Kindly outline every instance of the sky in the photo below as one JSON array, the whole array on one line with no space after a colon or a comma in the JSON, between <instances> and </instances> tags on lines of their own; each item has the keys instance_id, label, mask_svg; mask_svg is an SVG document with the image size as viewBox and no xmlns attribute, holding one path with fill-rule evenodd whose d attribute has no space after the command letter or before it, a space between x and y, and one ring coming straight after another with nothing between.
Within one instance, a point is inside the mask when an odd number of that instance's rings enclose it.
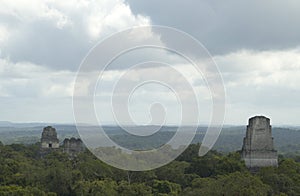
<instances>
[{"instance_id":1,"label":"sky","mask_svg":"<svg viewBox=\"0 0 300 196\"><path fill-rule=\"evenodd\" d=\"M275 0L271 2L266 0L240 1L236 0L218 1L190 0L186 1L172 0L125 0L72 0L68 1L48 0L43 1L35 0L0 0L0 121L74 123L72 99L76 73L83 59L96 44L113 34L132 27L150 25L164 25L186 32L202 43L218 66L223 79L226 92L226 107L225 124L243 125L247 123L249 117L256 115L264 115L270 118L273 125L300 125L300 11L300 2L296 0ZM174 65L194 86L199 99L200 111L200 123L207 124L211 115L210 106L211 99L203 78L194 73L189 63L165 51L149 50L145 49L127 55L115 62L113 69L105 70L103 88L96 91L100 94L95 100L102 123L112 124L115 118L110 112L110 102L106 95L111 93L117 79L127 71L125 64L137 60L158 60ZM163 87L152 85L136 91L130 106L131 114L137 122L144 123L151 121L151 114L155 116L164 113L159 106L149 112L149 105L157 102L164 103L167 115L166 120L168 124L177 124L179 110L176 96ZM159 79L167 78L165 67L150 66L140 70L127 79L132 80L143 74L155 75ZM177 78L170 78L170 82L186 97L191 96L182 85L184 81ZM152 32L152 38L163 42L163 38Z\"/></svg>"}]
</instances>

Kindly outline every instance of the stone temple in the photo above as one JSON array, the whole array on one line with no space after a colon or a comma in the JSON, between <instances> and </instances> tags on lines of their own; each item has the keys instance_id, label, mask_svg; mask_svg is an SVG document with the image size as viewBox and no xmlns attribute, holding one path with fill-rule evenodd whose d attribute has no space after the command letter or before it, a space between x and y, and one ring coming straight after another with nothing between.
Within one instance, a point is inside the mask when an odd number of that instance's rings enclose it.
<instances>
[{"instance_id":1,"label":"stone temple","mask_svg":"<svg viewBox=\"0 0 300 196\"><path fill-rule=\"evenodd\" d=\"M254 170L261 167L273 166L278 167L278 157L277 152L274 148L272 133L272 128L270 124L270 119L263 116L256 116L249 119L249 123L247 127L246 136L244 139L243 144L241 155L243 160L244 160L247 167Z\"/></svg>"},{"instance_id":2,"label":"stone temple","mask_svg":"<svg viewBox=\"0 0 300 196\"><path fill-rule=\"evenodd\" d=\"M59 148L59 141L57 137L57 134L56 129L50 126L48 126L43 129L41 141L41 148L44 149L55 149Z\"/></svg>"},{"instance_id":3,"label":"stone temple","mask_svg":"<svg viewBox=\"0 0 300 196\"><path fill-rule=\"evenodd\" d=\"M70 139L66 138L63 142L63 152L64 152L68 154L73 157L75 156L79 153L83 151L84 151L85 147L84 147L83 143L80 138L77 139L73 137Z\"/></svg>"},{"instance_id":4,"label":"stone temple","mask_svg":"<svg viewBox=\"0 0 300 196\"><path fill-rule=\"evenodd\" d=\"M41 140L41 145L40 154L42 157L53 151L61 151L66 153L72 158L76 157L79 153L84 151L85 147L83 143L79 138L77 139L72 137L71 139L66 138L63 142L63 146L60 146L59 139L58 140L56 129L50 126L48 126L43 129Z\"/></svg>"}]
</instances>

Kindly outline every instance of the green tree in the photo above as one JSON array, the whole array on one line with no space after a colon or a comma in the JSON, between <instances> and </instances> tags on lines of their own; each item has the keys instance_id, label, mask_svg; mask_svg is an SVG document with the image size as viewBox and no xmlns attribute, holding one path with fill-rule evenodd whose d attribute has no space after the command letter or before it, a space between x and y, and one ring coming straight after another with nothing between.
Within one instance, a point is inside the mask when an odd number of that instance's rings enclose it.
<instances>
[{"instance_id":1,"label":"green tree","mask_svg":"<svg viewBox=\"0 0 300 196\"><path fill-rule=\"evenodd\" d=\"M199 151L200 147L200 145L198 142L197 144L193 144L189 145L181 155L180 154L176 160L179 161L192 162L193 159L198 156Z\"/></svg>"},{"instance_id":2,"label":"green tree","mask_svg":"<svg viewBox=\"0 0 300 196\"><path fill-rule=\"evenodd\" d=\"M54 196L57 194L53 193L46 193L43 191L37 188L33 187L28 187L22 188L24 187L13 185L9 185L11 186L1 186L0 189L0 195L3 196L19 196L23 195L25 196L29 195L34 196Z\"/></svg>"},{"instance_id":3,"label":"green tree","mask_svg":"<svg viewBox=\"0 0 300 196\"><path fill-rule=\"evenodd\" d=\"M279 162L279 167L277 168L271 167L261 168L258 174L263 182L268 185L272 187L272 192L273 194L277 194L284 193L288 195L298 195L300 192L300 164L291 159L281 159L283 160Z\"/></svg>"},{"instance_id":4,"label":"green tree","mask_svg":"<svg viewBox=\"0 0 300 196\"><path fill-rule=\"evenodd\" d=\"M188 188L184 191L182 195L223 195L227 196L236 195L251 195L255 196L260 195L268 195L270 192L270 187L264 184L259 178L252 175L248 173L235 172L227 175L220 175L215 179L209 178L199 179L195 179L192 184L193 184L193 188Z\"/></svg>"},{"instance_id":5,"label":"green tree","mask_svg":"<svg viewBox=\"0 0 300 196\"><path fill-rule=\"evenodd\" d=\"M178 195L181 191L181 186L178 184L167 181L154 180L152 187L153 187L153 193L156 195L161 195L165 194L172 195Z\"/></svg>"},{"instance_id":6,"label":"green tree","mask_svg":"<svg viewBox=\"0 0 300 196\"><path fill-rule=\"evenodd\" d=\"M183 187L187 186L188 183L189 185L189 181L187 180L191 180L188 176L188 174L185 174L186 169L191 165L187 162L183 161L173 161L173 162L156 170L155 171L156 175L159 180L165 180L179 184Z\"/></svg>"},{"instance_id":7,"label":"green tree","mask_svg":"<svg viewBox=\"0 0 300 196\"><path fill-rule=\"evenodd\" d=\"M135 183L129 184L129 183L125 181L121 181L118 187L118 191L119 195L124 196L148 196L152 195L152 189L151 187L146 185L143 183Z\"/></svg>"},{"instance_id":8,"label":"green tree","mask_svg":"<svg viewBox=\"0 0 300 196\"><path fill-rule=\"evenodd\" d=\"M104 180L98 180L90 182L88 181L79 181L76 185L74 190L74 194L80 196L88 195L95 196L101 195L106 196L117 196L118 194L117 189L118 191L118 187L116 182L108 179Z\"/></svg>"},{"instance_id":9,"label":"green tree","mask_svg":"<svg viewBox=\"0 0 300 196\"><path fill-rule=\"evenodd\" d=\"M84 180L88 180L90 181L102 179L107 178L111 178L115 179L122 178L118 180L120 180L125 179L126 175L126 173L127 172L118 170L104 163L98 159L92 154L89 152L84 152L86 153L81 153L75 160L74 158L75 168L77 169L82 173L83 177Z\"/></svg>"}]
</instances>

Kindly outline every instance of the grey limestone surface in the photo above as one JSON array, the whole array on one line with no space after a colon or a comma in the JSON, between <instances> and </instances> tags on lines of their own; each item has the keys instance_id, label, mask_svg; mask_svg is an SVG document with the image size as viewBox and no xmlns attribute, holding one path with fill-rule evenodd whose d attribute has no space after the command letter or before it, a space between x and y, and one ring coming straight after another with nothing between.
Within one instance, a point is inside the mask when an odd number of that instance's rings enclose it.
<instances>
[{"instance_id":1,"label":"grey limestone surface","mask_svg":"<svg viewBox=\"0 0 300 196\"><path fill-rule=\"evenodd\" d=\"M272 128L270 124L270 119L263 116L256 116L249 119L249 123L247 127L246 136L243 141L242 154L242 158L245 162L246 166L249 168L255 168L271 166L278 166L278 157L277 152L274 148L272 133Z\"/></svg>"},{"instance_id":2,"label":"grey limestone surface","mask_svg":"<svg viewBox=\"0 0 300 196\"><path fill-rule=\"evenodd\" d=\"M70 156L74 156L80 152L84 151L85 148L83 143L81 139L78 138L78 139L72 137L71 139L66 138L63 142L63 152L65 152L69 154Z\"/></svg>"},{"instance_id":3,"label":"grey limestone surface","mask_svg":"<svg viewBox=\"0 0 300 196\"><path fill-rule=\"evenodd\" d=\"M41 141L41 148L48 149L54 149L59 148L59 141L57 137L57 134L56 129L50 126L48 126L43 129Z\"/></svg>"}]
</instances>

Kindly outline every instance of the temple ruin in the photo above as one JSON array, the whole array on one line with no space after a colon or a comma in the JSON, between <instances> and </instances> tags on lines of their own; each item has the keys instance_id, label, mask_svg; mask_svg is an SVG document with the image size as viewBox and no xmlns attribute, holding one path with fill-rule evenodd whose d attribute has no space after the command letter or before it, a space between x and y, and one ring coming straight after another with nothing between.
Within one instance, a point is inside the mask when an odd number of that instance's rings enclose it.
<instances>
[{"instance_id":1,"label":"temple ruin","mask_svg":"<svg viewBox=\"0 0 300 196\"><path fill-rule=\"evenodd\" d=\"M57 134L56 129L50 126L48 126L43 129L41 140L41 148L40 152L41 156L44 156L51 152L51 151L56 150L62 151L66 153L71 157L75 157L80 152L84 151L85 147L83 143L79 138L77 139L73 137L70 139L66 138L63 142L63 144L60 148L59 140L57 136Z\"/></svg>"},{"instance_id":2,"label":"temple ruin","mask_svg":"<svg viewBox=\"0 0 300 196\"><path fill-rule=\"evenodd\" d=\"M243 141L243 145L241 155L243 160L244 160L247 167L254 170L257 168L271 166L278 166L278 157L277 152L274 148L272 133L272 128L270 124L270 119L263 116L256 116L249 119L249 123L247 127L246 136Z\"/></svg>"},{"instance_id":3,"label":"temple ruin","mask_svg":"<svg viewBox=\"0 0 300 196\"><path fill-rule=\"evenodd\" d=\"M66 138L63 142L63 152L67 153L68 154L73 157L76 156L76 155L84 150L84 146L83 143L80 138L75 139L77 138L72 137L71 139Z\"/></svg>"},{"instance_id":4,"label":"temple ruin","mask_svg":"<svg viewBox=\"0 0 300 196\"><path fill-rule=\"evenodd\" d=\"M41 141L41 148L44 149L54 149L59 148L59 141L57 137L57 134L56 129L50 126L48 126L43 129Z\"/></svg>"}]
</instances>

